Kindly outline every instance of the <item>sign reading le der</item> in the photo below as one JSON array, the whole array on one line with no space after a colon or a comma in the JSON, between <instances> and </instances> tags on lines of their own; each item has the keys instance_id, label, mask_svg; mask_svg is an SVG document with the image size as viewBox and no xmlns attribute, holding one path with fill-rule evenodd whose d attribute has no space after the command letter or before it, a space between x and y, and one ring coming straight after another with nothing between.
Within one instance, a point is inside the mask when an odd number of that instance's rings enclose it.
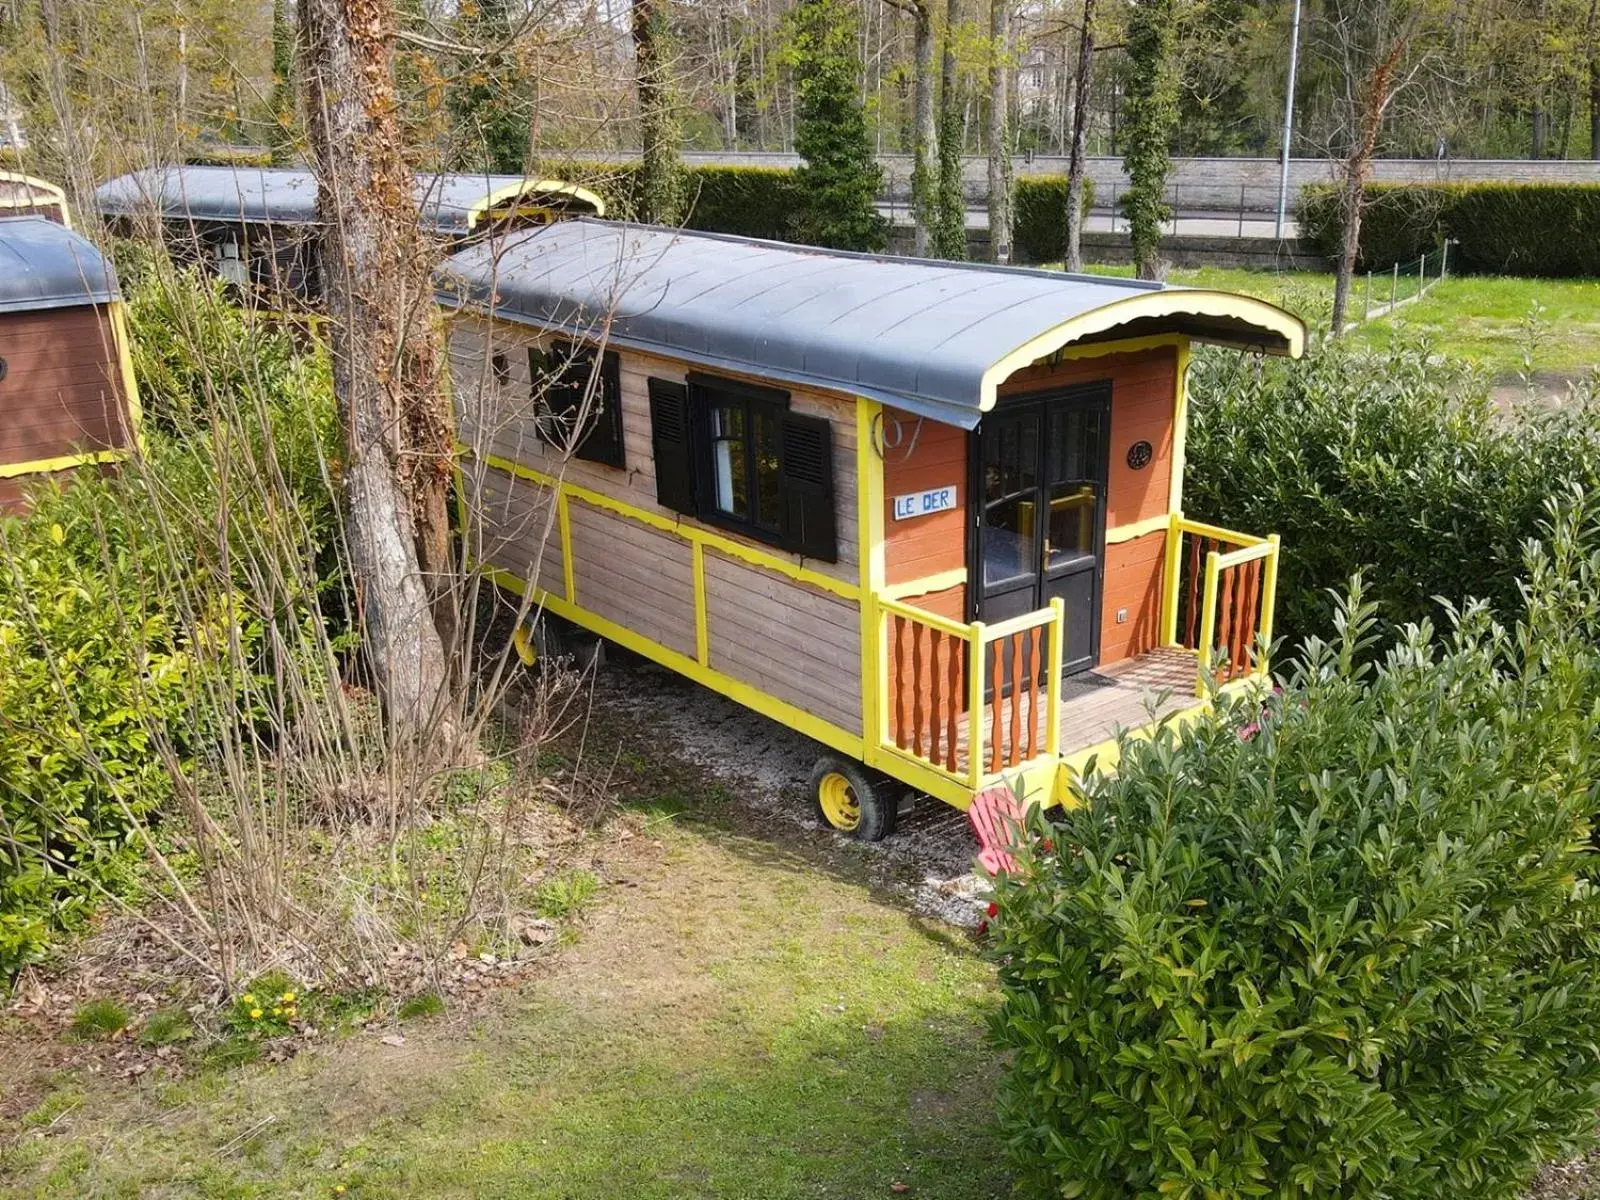
<instances>
[{"instance_id":1,"label":"sign reading le der","mask_svg":"<svg viewBox=\"0 0 1600 1200\"><path fill-rule=\"evenodd\" d=\"M957 489L954 484L917 493L895 496L893 503L893 516L896 521L951 510L957 508Z\"/></svg>"}]
</instances>

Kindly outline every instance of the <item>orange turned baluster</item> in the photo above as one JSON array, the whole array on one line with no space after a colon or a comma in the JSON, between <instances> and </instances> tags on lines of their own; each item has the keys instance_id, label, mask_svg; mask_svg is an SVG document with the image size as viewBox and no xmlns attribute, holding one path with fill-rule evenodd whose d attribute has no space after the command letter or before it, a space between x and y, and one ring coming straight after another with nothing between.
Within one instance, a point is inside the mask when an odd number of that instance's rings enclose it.
<instances>
[{"instance_id":1,"label":"orange turned baluster","mask_svg":"<svg viewBox=\"0 0 1600 1200\"><path fill-rule=\"evenodd\" d=\"M893 643L895 665L894 688L894 743L900 748L906 748L905 723L905 683L904 679L905 639L906 620L901 614L895 614Z\"/></svg>"},{"instance_id":2,"label":"orange turned baluster","mask_svg":"<svg viewBox=\"0 0 1600 1200\"><path fill-rule=\"evenodd\" d=\"M1021 759L1021 719L1025 693L1022 684L1023 652L1022 639L1027 636L1027 631L1019 631L1010 638L1012 657L1012 675L1013 683L1011 701L1010 730L1010 742L1006 765L1014 767Z\"/></svg>"},{"instance_id":3,"label":"orange turned baluster","mask_svg":"<svg viewBox=\"0 0 1600 1200\"><path fill-rule=\"evenodd\" d=\"M1255 638L1258 627L1257 609L1259 596L1260 573L1262 560L1254 559L1246 565L1241 587L1242 597L1240 608L1240 618L1235 636L1239 647L1238 660L1246 673L1254 667Z\"/></svg>"},{"instance_id":4,"label":"orange turned baluster","mask_svg":"<svg viewBox=\"0 0 1600 1200\"><path fill-rule=\"evenodd\" d=\"M961 660L968 644L962 639L952 638L950 642L950 652L948 672L949 698L947 705L946 758L946 768L952 772L957 770L957 716L962 695L961 678Z\"/></svg>"},{"instance_id":5,"label":"orange turned baluster","mask_svg":"<svg viewBox=\"0 0 1600 1200\"><path fill-rule=\"evenodd\" d=\"M1198 624L1200 613L1199 594L1201 575L1202 549L1202 539L1194 535L1189 535L1191 550L1188 578L1187 615L1185 646L1198 649Z\"/></svg>"},{"instance_id":6,"label":"orange turned baluster","mask_svg":"<svg viewBox=\"0 0 1600 1200\"><path fill-rule=\"evenodd\" d=\"M1003 677L1003 654L1000 641L996 641L990 644L991 666L990 678L993 688L991 706L992 728L990 742L990 772L1000 771L1003 734L1002 715Z\"/></svg>"},{"instance_id":7,"label":"orange turned baluster","mask_svg":"<svg viewBox=\"0 0 1600 1200\"><path fill-rule=\"evenodd\" d=\"M1030 659L1029 674L1030 682L1030 704L1028 718L1027 756L1030 760L1038 755L1038 735L1041 718L1039 700L1041 687L1040 672L1041 644L1043 640L1045 627L1040 626L1029 631Z\"/></svg>"},{"instance_id":8,"label":"orange turned baluster","mask_svg":"<svg viewBox=\"0 0 1600 1200\"><path fill-rule=\"evenodd\" d=\"M923 688L924 684L921 651L921 638L923 627L921 622L913 622L912 631L913 730L912 735L914 752L920 757L923 752Z\"/></svg>"},{"instance_id":9,"label":"orange turned baluster","mask_svg":"<svg viewBox=\"0 0 1600 1200\"><path fill-rule=\"evenodd\" d=\"M940 668L939 653L946 636L942 631L933 628L930 632L930 732L928 760L937 763L940 759L940 743L942 730L941 711L942 699L942 674Z\"/></svg>"},{"instance_id":10,"label":"orange turned baluster","mask_svg":"<svg viewBox=\"0 0 1600 1200\"><path fill-rule=\"evenodd\" d=\"M1235 666L1232 649L1232 629L1234 622L1234 580L1238 567L1230 567L1223 571L1220 586L1218 625L1214 643L1228 654L1228 662L1218 674L1223 680L1232 680Z\"/></svg>"}]
</instances>

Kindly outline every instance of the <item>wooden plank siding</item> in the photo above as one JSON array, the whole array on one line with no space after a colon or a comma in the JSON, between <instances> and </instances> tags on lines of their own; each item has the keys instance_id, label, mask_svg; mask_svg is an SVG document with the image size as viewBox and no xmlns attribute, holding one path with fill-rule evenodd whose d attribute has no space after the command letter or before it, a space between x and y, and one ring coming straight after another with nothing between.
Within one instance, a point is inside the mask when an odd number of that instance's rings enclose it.
<instances>
[{"instance_id":1,"label":"wooden plank siding","mask_svg":"<svg viewBox=\"0 0 1600 1200\"><path fill-rule=\"evenodd\" d=\"M1160 621L1166 535L1163 530L1125 542L1107 546L1101 610L1100 665L1108 665L1142 654L1158 646L1160 638ZM1118 623L1118 611L1125 612L1125 620Z\"/></svg>"},{"instance_id":2,"label":"wooden plank siding","mask_svg":"<svg viewBox=\"0 0 1600 1200\"><path fill-rule=\"evenodd\" d=\"M704 554L710 666L851 732L861 731L860 623L859 605L733 560L711 549Z\"/></svg>"},{"instance_id":3,"label":"wooden plank siding","mask_svg":"<svg viewBox=\"0 0 1600 1200\"><path fill-rule=\"evenodd\" d=\"M6 360L7 372L0 384L0 463L18 463L57 458L80 452L121 448L131 444L119 362L112 336L110 317L104 306L80 306L0 315L0 357Z\"/></svg>"},{"instance_id":4,"label":"wooden plank siding","mask_svg":"<svg viewBox=\"0 0 1600 1200\"><path fill-rule=\"evenodd\" d=\"M463 472L464 499L470 513L478 517L477 534L483 541L471 549L483 562L557 595L564 595L564 566L554 498L551 489L492 467L468 466Z\"/></svg>"},{"instance_id":5,"label":"wooden plank siding","mask_svg":"<svg viewBox=\"0 0 1600 1200\"><path fill-rule=\"evenodd\" d=\"M789 388L791 411L828 418L832 435L838 562L830 563L802 557L665 508L657 502L647 389L650 377L683 383L692 367L659 356L619 349L625 467L618 469L562 455L533 435L534 406L527 351L542 342L537 330L462 314L454 319L448 352L458 435L478 456L502 458L671 522L682 536L568 496L575 603L582 609L693 660L697 655L693 533L704 532L853 586L859 583L855 398ZM742 561L709 546L702 552L708 668L859 736L861 729L860 605L818 587ZM559 526L547 517L553 490L486 465L465 463L470 509L482 521L485 562L526 579L545 540L537 585L564 597ZM493 381L492 357L505 355L505 378ZM759 377L728 375L761 384Z\"/></svg>"},{"instance_id":6,"label":"wooden plank siding","mask_svg":"<svg viewBox=\"0 0 1600 1200\"><path fill-rule=\"evenodd\" d=\"M970 508L968 454L971 435L966 430L886 407L883 412L884 532L885 581L892 586L965 568L967 561L967 531ZM949 486L957 488L958 507L950 511L895 521L893 513L894 497ZM957 595L964 610L964 588Z\"/></svg>"}]
</instances>

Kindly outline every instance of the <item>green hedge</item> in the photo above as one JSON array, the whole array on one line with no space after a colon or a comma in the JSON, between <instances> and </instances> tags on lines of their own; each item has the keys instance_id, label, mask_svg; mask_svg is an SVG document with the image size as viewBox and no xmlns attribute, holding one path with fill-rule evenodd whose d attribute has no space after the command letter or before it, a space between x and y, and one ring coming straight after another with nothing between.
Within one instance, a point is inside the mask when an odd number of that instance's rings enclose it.
<instances>
[{"instance_id":1,"label":"green hedge","mask_svg":"<svg viewBox=\"0 0 1600 1200\"><path fill-rule=\"evenodd\" d=\"M1592 1144L1600 1062L1592 1042L1600 1016L1600 898L1582 838L1600 781L1600 530L1589 528L1586 546L1568 525L1530 561L1530 594L1514 629L1471 610L1446 637L1412 628L1383 656L1374 655L1369 610L1352 606L1333 645L1316 644L1276 697L1222 702L1221 720L1125 745L1115 778L1097 777L1081 807L1030 814L1037 849L997 883L992 945L1003 997L992 1028L1005 1057L1000 1119L1023 1195L1107 1200L1141 1197L1342 1197L1348 1200L1514 1199L1539 1166Z\"/></svg>"},{"instance_id":2,"label":"green hedge","mask_svg":"<svg viewBox=\"0 0 1600 1200\"><path fill-rule=\"evenodd\" d=\"M1580 277L1600 274L1600 184L1476 184L1368 185L1361 229L1358 270L1382 270L1438 250L1447 236L1452 240L1450 255L1458 270L1543 277ZM1342 224L1337 195L1331 186L1303 188L1298 212L1302 233L1332 260L1339 254Z\"/></svg>"},{"instance_id":3,"label":"green hedge","mask_svg":"<svg viewBox=\"0 0 1600 1200\"><path fill-rule=\"evenodd\" d=\"M700 166L684 168L687 196L691 207L684 224L689 229L776 240L792 240L800 199L794 170L784 168ZM610 215L624 219L634 219L638 211L638 164L571 163L546 165L546 172L596 190L606 201Z\"/></svg>"},{"instance_id":4,"label":"green hedge","mask_svg":"<svg viewBox=\"0 0 1600 1200\"><path fill-rule=\"evenodd\" d=\"M1014 259L1019 263L1061 263L1065 257L1065 218L1068 184L1067 176L1027 176L1016 180L1014 202ZM1086 177L1084 183L1083 212L1087 214L1094 202L1094 181Z\"/></svg>"},{"instance_id":5,"label":"green hedge","mask_svg":"<svg viewBox=\"0 0 1600 1200\"><path fill-rule=\"evenodd\" d=\"M1582 399L1512 421L1495 410L1485 383L1466 368L1433 361L1423 347L1399 345L1379 355L1334 346L1300 361L1243 369L1232 353L1197 353L1190 380L1191 418L1186 444L1185 507L1190 516L1237 529L1282 534L1283 552L1277 610L1279 632L1293 640L1327 629L1332 603L1329 591L1364 569L1384 618L1397 623L1440 617L1436 596L1455 602L1472 593L1489 599L1502 614L1515 611L1522 542L1535 534L1548 498L1570 485L1600 488L1600 405Z\"/></svg>"}]
</instances>

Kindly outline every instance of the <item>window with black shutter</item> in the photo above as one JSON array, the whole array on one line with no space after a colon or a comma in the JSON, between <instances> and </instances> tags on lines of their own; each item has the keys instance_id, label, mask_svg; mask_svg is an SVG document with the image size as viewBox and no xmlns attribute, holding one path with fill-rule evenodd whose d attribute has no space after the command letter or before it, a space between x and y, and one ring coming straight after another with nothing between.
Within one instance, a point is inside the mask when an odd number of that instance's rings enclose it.
<instances>
[{"instance_id":1,"label":"window with black shutter","mask_svg":"<svg viewBox=\"0 0 1600 1200\"><path fill-rule=\"evenodd\" d=\"M698 374L690 377L688 388L656 379L649 380L658 500L667 507L809 557L830 561L838 559L830 424L824 419L791 413L786 392Z\"/></svg>"},{"instance_id":2,"label":"window with black shutter","mask_svg":"<svg viewBox=\"0 0 1600 1200\"><path fill-rule=\"evenodd\" d=\"M619 358L613 350L602 354L596 371L596 350L555 341L546 349L530 346L528 353L532 392L538 406L535 427L539 437L563 453L570 447L574 457L619 468L625 465Z\"/></svg>"}]
</instances>

